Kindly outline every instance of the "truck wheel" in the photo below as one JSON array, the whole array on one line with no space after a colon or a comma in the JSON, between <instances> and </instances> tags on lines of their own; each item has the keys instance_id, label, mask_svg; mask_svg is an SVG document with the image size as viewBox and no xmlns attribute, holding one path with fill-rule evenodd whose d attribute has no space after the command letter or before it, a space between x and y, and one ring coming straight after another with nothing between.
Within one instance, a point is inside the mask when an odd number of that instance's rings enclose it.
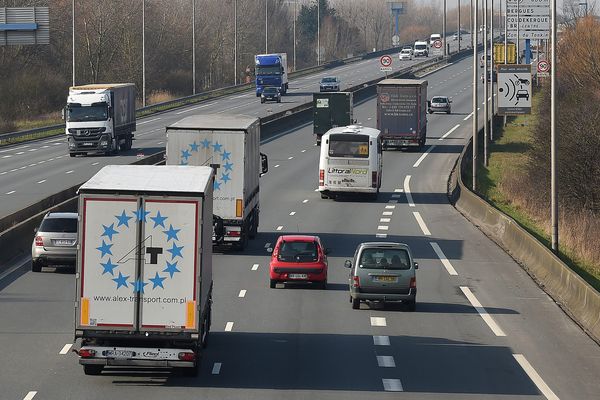
<instances>
[{"instance_id":1,"label":"truck wheel","mask_svg":"<svg viewBox=\"0 0 600 400\"><path fill-rule=\"evenodd\" d=\"M71 153L70 151L69 155L70 157L74 157L78 154L74 153Z\"/></svg>"},{"instance_id":2,"label":"truck wheel","mask_svg":"<svg viewBox=\"0 0 600 400\"><path fill-rule=\"evenodd\" d=\"M412 312L416 311L416 300L412 300L412 301L407 302L408 311Z\"/></svg>"},{"instance_id":3,"label":"truck wheel","mask_svg":"<svg viewBox=\"0 0 600 400\"><path fill-rule=\"evenodd\" d=\"M33 260L32 259L31 270L33 272L41 272L42 266L42 265L39 261Z\"/></svg>"},{"instance_id":4,"label":"truck wheel","mask_svg":"<svg viewBox=\"0 0 600 400\"><path fill-rule=\"evenodd\" d=\"M321 199L327 199L329 198L328 195L322 192L320 193Z\"/></svg>"},{"instance_id":5,"label":"truck wheel","mask_svg":"<svg viewBox=\"0 0 600 400\"><path fill-rule=\"evenodd\" d=\"M208 314L204 323L205 334L201 344L202 348L206 348L208 344L210 330L211 320L211 307L209 306Z\"/></svg>"},{"instance_id":6,"label":"truck wheel","mask_svg":"<svg viewBox=\"0 0 600 400\"><path fill-rule=\"evenodd\" d=\"M103 365L91 364L87 364L83 365L84 374L87 375L100 375L103 369Z\"/></svg>"},{"instance_id":7,"label":"truck wheel","mask_svg":"<svg viewBox=\"0 0 600 400\"><path fill-rule=\"evenodd\" d=\"M259 220L258 212L255 212L253 221L252 226L249 233L249 238L251 239L255 239L257 235L258 230Z\"/></svg>"}]
</instances>

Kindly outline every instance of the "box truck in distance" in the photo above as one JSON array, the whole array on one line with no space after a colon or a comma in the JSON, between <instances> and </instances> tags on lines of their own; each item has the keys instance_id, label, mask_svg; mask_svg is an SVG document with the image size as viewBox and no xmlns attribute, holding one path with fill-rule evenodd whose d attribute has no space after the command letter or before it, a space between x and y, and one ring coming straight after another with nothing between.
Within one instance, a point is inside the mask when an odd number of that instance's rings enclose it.
<instances>
[{"instance_id":1,"label":"box truck in distance","mask_svg":"<svg viewBox=\"0 0 600 400\"><path fill-rule=\"evenodd\" d=\"M329 129L342 126L347 126L356 122L353 119L353 96L351 92L320 92L318 93L313 93L313 129L317 145L321 145L321 138Z\"/></svg>"},{"instance_id":2,"label":"box truck in distance","mask_svg":"<svg viewBox=\"0 0 600 400\"><path fill-rule=\"evenodd\" d=\"M86 155L91 152L100 152L106 155L115 154L120 150L130 150L133 142L133 133L136 129L136 107L135 83L123 83L121 84L98 84L75 86L70 88L66 106L63 110L63 118L66 122L66 131L69 154L72 158L77 155Z\"/></svg>"},{"instance_id":3,"label":"box truck in distance","mask_svg":"<svg viewBox=\"0 0 600 400\"><path fill-rule=\"evenodd\" d=\"M227 244L243 250L249 240L255 237L258 231L260 210L259 197L259 177L268 171L267 157L260 153L260 120L255 117L240 115L208 114L188 117L166 127L167 141L166 149L167 155L167 165L182 165L209 166L215 169L213 200L214 214L222 220L224 229L222 242L214 238L214 245Z\"/></svg>"},{"instance_id":4,"label":"box truck in distance","mask_svg":"<svg viewBox=\"0 0 600 400\"><path fill-rule=\"evenodd\" d=\"M211 167L112 165L103 168L79 188L79 217L76 286L75 349L86 374L98 375L105 366L179 367L184 374L196 375L210 327L212 294L212 194L214 173Z\"/></svg>"}]
</instances>

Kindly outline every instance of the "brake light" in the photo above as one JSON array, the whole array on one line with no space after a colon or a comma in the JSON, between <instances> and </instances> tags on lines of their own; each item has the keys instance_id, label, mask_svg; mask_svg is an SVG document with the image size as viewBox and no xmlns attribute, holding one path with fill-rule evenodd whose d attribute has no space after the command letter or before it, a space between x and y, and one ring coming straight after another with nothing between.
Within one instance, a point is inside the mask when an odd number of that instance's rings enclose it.
<instances>
[{"instance_id":1,"label":"brake light","mask_svg":"<svg viewBox=\"0 0 600 400\"><path fill-rule=\"evenodd\" d=\"M227 236L232 237L240 237L241 235L241 231L234 230L230 231L228 230L226 234Z\"/></svg>"},{"instance_id":2,"label":"brake light","mask_svg":"<svg viewBox=\"0 0 600 400\"><path fill-rule=\"evenodd\" d=\"M36 236L35 239L35 246L42 247L44 246L43 241L43 237L39 236Z\"/></svg>"},{"instance_id":3,"label":"brake light","mask_svg":"<svg viewBox=\"0 0 600 400\"><path fill-rule=\"evenodd\" d=\"M184 361L195 361L196 356L195 353L191 352L179 352L178 355L179 360Z\"/></svg>"},{"instance_id":4,"label":"brake light","mask_svg":"<svg viewBox=\"0 0 600 400\"><path fill-rule=\"evenodd\" d=\"M324 169L320 169L319 172L319 184L320 186L324 186Z\"/></svg>"},{"instance_id":5,"label":"brake light","mask_svg":"<svg viewBox=\"0 0 600 400\"><path fill-rule=\"evenodd\" d=\"M90 358L95 356L96 355L96 351L92 349L80 349L78 353L79 356L83 358Z\"/></svg>"},{"instance_id":6,"label":"brake light","mask_svg":"<svg viewBox=\"0 0 600 400\"><path fill-rule=\"evenodd\" d=\"M414 276L412 279L411 277L410 284L410 288L412 289L416 289L416 279Z\"/></svg>"},{"instance_id":7,"label":"brake light","mask_svg":"<svg viewBox=\"0 0 600 400\"><path fill-rule=\"evenodd\" d=\"M372 171L372 188L377 188L377 175L378 175L377 171Z\"/></svg>"},{"instance_id":8,"label":"brake light","mask_svg":"<svg viewBox=\"0 0 600 400\"><path fill-rule=\"evenodd\" d=\"M360 278L358 276L354 276L353 279L353 287L355 288L359 288L360 286Z\"/></svg>"}]
</instances>

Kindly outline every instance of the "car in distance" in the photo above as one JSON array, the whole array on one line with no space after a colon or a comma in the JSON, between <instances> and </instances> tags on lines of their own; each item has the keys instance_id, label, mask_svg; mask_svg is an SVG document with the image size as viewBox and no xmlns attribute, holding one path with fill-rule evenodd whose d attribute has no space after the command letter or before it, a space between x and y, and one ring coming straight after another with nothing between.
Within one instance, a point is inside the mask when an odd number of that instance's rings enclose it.
<instances>
[{"instance_id":1,"label":"car in distance","mask_svg":"<svg viewBox=\"0 0 600 400\"><path fill-rule=\"evenodd\" d=\"M296 282L310 282L318 284L322 289L326 289L327 285L328 267L327 255L329 250L324 248L318 236L298 235L284 235L279 237L273 250L270 262L270 288L275 288L277 283Z\"/></svg>"},{"instance_id":2,"label":"car in distance","mask_svg":"<svg viewBox=\"0 0 600 400\"><path fill-rule=\"evenodd\" d=\"M516 98L519 99L524 98L527 100L529 100L529 92L526 90L520 89L522 90L517 90L516 94Z\"/></svg>"},{"instance_id":3,"label":"car in distance","mask_svg":"<svg viewBox=\"0 0 600 400\"><path fill-rule=\"evenodd\" d=\"M412 50L408 49L402 49L399 54L399 59L400 61L407 60L412 60Z\"/></svg>"},{"instance_id":4,"label":"car in distance","mask_svg":"<svg viewBox=\"0 0 600 400\"><path fill-rule=\"evenodd\" d=\"M57 213L49 213L45 215L40 225L35 231L35 236L32 245L32 261L31 270L34 272L40 272L43 266L58 265L65 265L74 266L76 261L77 239L78 213L69 212L59 212Z\"/></svg>"},{"instance_id":5,"label":"car in distance","mask_svg":"<svg viewBox=\"0 0 600 400\"><path fill-rule=\"evenodd\" d=\"M363 242L357 247L353 260L346 260L345 267L350 269L349 279L350 299L353 309L360 309L360 301L380 301L384 303L401 301L407 303L409 311L415 311L417 290L416 281L416 269L418 269L418 263L414 262L408 245L400 243L388 242Z\"/></svg>"},{"instance_id":6,"label":"car in distance","mask_svg":"<svg viewBox=\"0 0 600 400\"><path fill-rule=\"evenodd\" d=\"M428 43L425 41L415 41L414 46L414 50L413 54L415 58L416 57L422 56L427 57L429 56L429 52L428 47L429 49Z\"/></svg>"},{"instance_id":7,"label":"car in distance","mask_svg":"<svg viewBox=\"0 0 600 400\"><path fill-rule=\"evenodd\" d=\"M451 105L452 101L446 96L434 96L428 103L428 112L431 114L435 112L444 112L450 115L451 111Z\"/></svg>"},{"instance_id":8,"label":"car in distance","mask_svg":"<svg viewBox=\"0 0 600 400\"><path fill-rule=\"evenodd\" d=\"M278 88L276 87L265 87L262 92L261 95L261 103L264 103L268 101L274 101L278 103L282 102L281 101L281 94Z\"/></svg>"},{"instance_id":9,"label":"car in distance","mask_svg":"<svg viewBox=\"0 0 600 400\"><path fill-rule=\"evenodd\" d=\"M441 34L437 33L435 33L430 35L429 43L430 47L433 47L435 41L440 40L441 42L442 38Z\"/></svg>"},{"instance_id":10,"label":"car in distance","mask_svg":"<svg viewBox=\"0 0 600 400\"><path fill-rule=\"evenodd\" d=\"M321 79L320 84L320 92L335 91L340 91L341 86L341 82L339 78L334 76L328 76L330 77L325 77Z\"/></svg>"}]
</instances>

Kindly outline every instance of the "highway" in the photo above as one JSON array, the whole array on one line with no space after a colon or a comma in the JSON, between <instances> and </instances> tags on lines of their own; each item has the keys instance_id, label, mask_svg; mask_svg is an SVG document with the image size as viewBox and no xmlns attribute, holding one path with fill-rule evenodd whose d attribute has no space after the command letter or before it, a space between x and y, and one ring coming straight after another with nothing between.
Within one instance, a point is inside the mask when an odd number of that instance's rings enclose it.
<instances>
[{"instance_id":1,"label":"highway","mask_svg":"<svg viewBox=\"0 0 600 400\"><path fill-rule=\"evenodd\" d=\"M384 152L383 189L376 203L360 199L322 200L316 191L318 154L312 135L312 126L301 127L264 142L260 150L269 155L270 172L261 179L261 223L259 235L243 253L214 254L215 285L212 332L198 378L182 378L167 370L135 371L108 368L101 376L85 376L69 348L73 335L74 279L70 272L28 273L28 259L18 269L0 279L0 346L3 350L0 384L3 399L109 399L362 399L597 399L600 392L600 349L533 281L512 259L449 205L445 193L448 173L471 134L471 59L465 59L429 75L429 95L447 95L453 97L452 115L430 114L426 152ZM342 264L351 257L358 242L389 239L409 244L420 266L417 275L417 311L409 314L403 306L371 307L363 304L360 310L352 310L348 300L347 271ZM329 257L329 288L325 291L303 285L276 289L268 288L268 248L281 233L316 233L332 251ZM160 146L165 118L146 124L145 148ZM375 100L369 100L354 108L360 124L375 126ZM94 172L90 162L103 161L104 157L70 160L64 164L81 162L88 175ZM252 113L257 99L253 100L246 113ZM127 156L111 159L126 162Z\"/></svg>"}]
</instances>

